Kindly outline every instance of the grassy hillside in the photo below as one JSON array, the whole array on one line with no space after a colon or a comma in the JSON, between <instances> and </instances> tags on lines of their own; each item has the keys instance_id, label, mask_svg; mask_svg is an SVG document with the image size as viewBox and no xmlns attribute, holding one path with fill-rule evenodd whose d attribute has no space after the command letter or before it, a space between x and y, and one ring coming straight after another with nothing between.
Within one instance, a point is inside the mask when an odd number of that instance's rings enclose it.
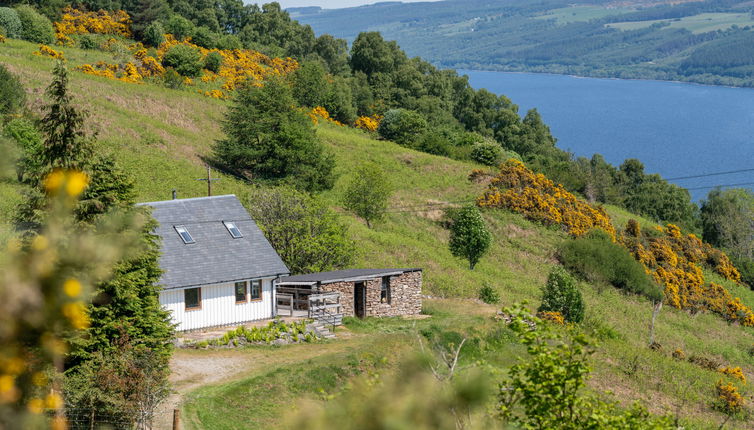
<instances>
[{"instance_id":1,"label":"grassy hillside","mask_svg":"<svg viewBox=\"0 0 754 430\"><path fill-rule=\"evenodd\" d=\"M494 235L493 247L472 272L465 261L452 257L447 248L448 233L439 222L442 212L431 205L472 200L484 186L467 181L467 175L476 165L409 150L392 143L376 140L361 131L321 124L317 134L336 153L339 178L334 189L323 195L336 210L350 171L359 163L369 159L387 169L395 189L387 219L369 230L362 221L344 212L343 216L358 247L358 267L404 266L425 268L425 294L441 299L429 305L435 315L421 324L447 326L468 332L491 330L494 309L471 301L448 301L441 298L475 298L482 285L491 285L500 293L504 306L524 299L536 305L547 274L556 263L555 248L568 236L557 228L547 228L524 220L521 216L501 211L485 211L485 217ZM643 298L625 295L612 288L583 284L582 289L587 306L584 328L602 343L593 361L592 388L612 391L614 399L626 405L641 399L655 413L677 413L692 428L716 428L725 417L711 409L715 383L722 375L671 357L671 352L679 347L688 356L702 356L742 368L750 380L754 375L754 360L749 352L754 342L754 330L732 325L711 314L690 314L665 307L658 318L656 337L663 349L655 352L646 347L652 304ZM101 147L111 152L134 175L139 201L169 199L171 189L176 188L181 198L205 195L205 184L196 180L205 174L202 159L210 154L212 142L222 135L219 124L228 103L208 98L189 91L170 90L151 84L130 84L72 72L70 82L79 102L93 113L89 124L96 124ZM369 321L367 328L353 322L349 327L354 338L341 340L350 348L348 354L340 352L330 360L310 362L283 352L267 356L264 371L239 372L237 380L198 390L183 407L196 429L211 426L225 410L238 428L257 412L253 405L264 400L267 411L314 396L319 386L302 386L296 390L274 370L308 368L330 378L332 374L345 375L325 387L335 389L355 372L348 355L378 349L377 355L415 347L407 321ZM32 55L36 45L11 40L0 48L0 61L19 75L28 89L33 110L40 106L43 88L49 80L52 60ZM505 367L519 351L506 339L504 347L488 349L481 357L499 367ZM6 222L20 188L11 182L0 184L0 214ZM216 194L234 193L243 197L247 184L223 175L215 186ZM708 278L723 284L750 306L754 303L754 292L708 274ZM75 49L65 49L67 59L77 65L93 54ZM278 403L269 402L275 391L254 389L266 383L285 387ZM617 225L623 224L632 216L616 208L608 208ZM750 422L730 421L729 427L750 429ZM230 394L243 395L243 405L226 401ZM381 342L359 342L359 336L373 336ZM266 417L263 425L279 425L276 417ZM483 316L466 317L472 309ZM196 351L211 358L212 351Z\"/></svg>"}]
</instances>

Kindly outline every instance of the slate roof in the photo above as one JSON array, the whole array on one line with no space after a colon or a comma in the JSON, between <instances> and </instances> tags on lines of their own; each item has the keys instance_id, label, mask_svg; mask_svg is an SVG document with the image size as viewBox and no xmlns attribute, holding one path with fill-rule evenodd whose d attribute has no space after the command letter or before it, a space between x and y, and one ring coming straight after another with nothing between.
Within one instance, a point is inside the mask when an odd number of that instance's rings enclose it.
<instances>
[{"instance_id":1,"label":"slate roof","mask_svg":"<svg viewBox=\"0 0 754 430\"><path fill-rule=\"evenodd\" d=\"M162 276L161 283L164 289L171 289L244 280L261 277L286 275L290 272L281 259L235 195L225 195L208 197L170 200L138 204L152 207L152 216L160 223L155 232L162 238L162 254L160 258L160 265L164 272ZM185 244L175 229L176 225L186 227L196 243ZM222 221L234 222L244 236L240 238L233 238Z\"/></svg>"},{"instance_id":2,"label":"slate roof","mask_svg":"<svg viewBox=\"0 0 754 430\"><path fill-rule=\"evenodd\" d=\"M299 283L303 284L328 283L354 281L401 274L408 272L420 271L423 269L415 268L390 268L386 269L352 269L299 275L284 277L279 280L277 284L294 284Z\"/></svg>"}]
</instances>

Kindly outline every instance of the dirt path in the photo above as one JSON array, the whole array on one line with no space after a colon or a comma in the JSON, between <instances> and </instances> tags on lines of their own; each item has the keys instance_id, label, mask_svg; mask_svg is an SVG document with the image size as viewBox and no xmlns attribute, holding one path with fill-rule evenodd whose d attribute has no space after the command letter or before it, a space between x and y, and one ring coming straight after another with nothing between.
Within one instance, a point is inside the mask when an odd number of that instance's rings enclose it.
<instances>
[{"instance_id":1,"label":"dirt path","mask_svg":"<svg viewBox=\"0 0 754 430\"><path fill-rule=\"evenodd\" d=\"M293 345L273 349L268 347L250 348L234 350L230 349L218 350L199 350L177 349L173 355L170 366L171 370L170 380L175 391L156 413L154 425L155 430L172 430L172 409L179 409L188 393L201 387L220 383L248 376L260 370L305 360L322 355L333 353L356 347L360 344L361 337L345 335L338 339L327 343ZM189 421L184 419L184 423Z\"/></svg>"}]
</instances>

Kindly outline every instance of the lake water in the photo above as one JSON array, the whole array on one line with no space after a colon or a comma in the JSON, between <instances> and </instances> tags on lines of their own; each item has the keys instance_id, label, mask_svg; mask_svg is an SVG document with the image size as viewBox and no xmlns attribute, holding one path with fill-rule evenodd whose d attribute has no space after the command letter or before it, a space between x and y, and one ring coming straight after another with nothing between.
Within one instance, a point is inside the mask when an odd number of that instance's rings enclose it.
<instances>
[{"instance_id":1,"label":"lake water","mask_svg":"<svg viewBox=\"0 0 754 430\"><path fill-rule=\"evenodd\" d=\"M743 169L754 169L754 89L718 87L673 82L584 78L559 75L458 70L460 74L468 75L472 86L508 96L519 107L522 117L531 107L536 107L558 141L557 146L581 157L599 153L616 166L627 158L637 158L643 162L647 172L659 173L666 178L672 178ZM687 188L746 183L754 183L754 171L744 173L671 181ZM704 198L709 189L690 190L695 201Z\"/></svg>"}]
</instances>

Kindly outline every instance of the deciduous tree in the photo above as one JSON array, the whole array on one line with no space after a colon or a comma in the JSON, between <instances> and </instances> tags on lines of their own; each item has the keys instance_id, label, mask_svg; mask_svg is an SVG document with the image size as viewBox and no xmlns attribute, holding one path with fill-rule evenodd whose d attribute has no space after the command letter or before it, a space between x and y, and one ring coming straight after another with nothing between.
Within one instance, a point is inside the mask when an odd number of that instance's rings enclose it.
<instances>
[{"instance_id":1,"label":"deciduous tree","mask_svg":"<svg viewBox=\"0 0 754 430\"><path fill-rule=\"evenodd\" d=\"M473 270L475 266L483 255L488 251L492 241L492 235L487 229L483 218L479 210L473 206L468 206L461 209L455 213L452 221L449 247L452 254L457 257L465 258L469 261L470 269Z\"/></svg>"}]
</instances>

